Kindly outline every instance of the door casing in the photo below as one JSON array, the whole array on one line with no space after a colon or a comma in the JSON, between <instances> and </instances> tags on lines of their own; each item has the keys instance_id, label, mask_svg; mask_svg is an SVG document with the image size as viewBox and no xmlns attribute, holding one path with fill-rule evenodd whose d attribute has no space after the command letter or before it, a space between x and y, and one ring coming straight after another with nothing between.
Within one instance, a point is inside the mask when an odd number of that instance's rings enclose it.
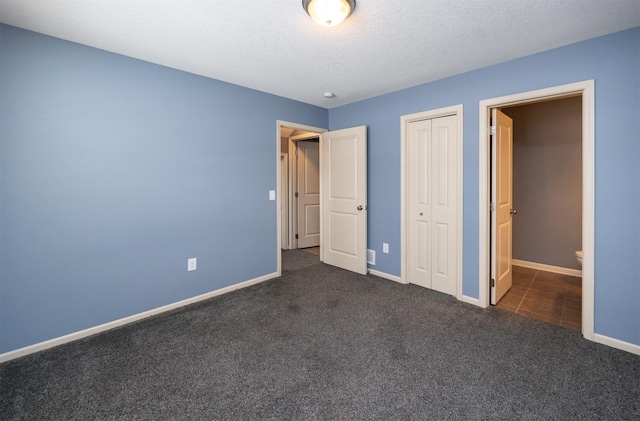
<instances>
[{"instance_id":1,"label":"door casing","mask_svg":"<svg viewBox=\"0 0 640 421\"><path fill-rule=\"evenodd\" d=\"M458 140L459 144L457 160L458 173L457 198L458 203L457 226L457 240L456 263L457 272L455 294L457 300L462 300L462 264L463 226L462 221L463 211L463 121L463 104L401 116L401 271L400 282L408 284L408 267L409 237L408 233L409 225L409 204L408 179L409 175L408 154L408 126L411 122L448 116L457 115L458 133Z\"/></svg>"},{"instance_id":2,"label":"door casing","mask_svg":"<svg viewBox=\"0 0 640 421\"><path fill-rule=\"evenodd\" d=\"M288 203L289 189L288 185L289 181L289 176L288 153L281 153L280 166L279 172L280 178L278 185L280 190L278 196L279 196L278 209L281 213L280 221L281 225L280 229L281 241L281 247L287 249L290 247L289 236L289 210Z\"/></svg>"},{"instance_id":3,"label":"door casing","mask_svg":"<svg viewBox=\"0 0 640 421\"><path fill-rule=\"evenodd\" d=\"M595 153L594 130L594 80L585 81L483 100L479 104L479 275L479 300L466 297L462 300L487 308L490 300L490 225L489 221L490 191L490 170L489 129L491 109L494 108L538 102L580 95L582 99L582 148L583 170L582 187L583 191L582 216L582 246L583 250L582 279L582 336L589 340L594 340L594 265L595 197L594 191L595 173L594 159Z\"/></svg>"}]
</instances>

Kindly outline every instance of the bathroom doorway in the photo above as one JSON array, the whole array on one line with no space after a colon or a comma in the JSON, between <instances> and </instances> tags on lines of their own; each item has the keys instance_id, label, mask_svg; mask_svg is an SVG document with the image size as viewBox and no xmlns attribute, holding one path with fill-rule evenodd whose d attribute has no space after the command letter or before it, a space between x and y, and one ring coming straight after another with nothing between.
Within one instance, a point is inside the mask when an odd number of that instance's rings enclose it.
<instances>
[{"instance_id":1,"label":"bathroom doorway","mask_svg":"<svg viewBox=\"0 0 640 421\"><path fill-rule=\"evenodd\" d=\"M510 217L513 229L512 242L512 286L495 305L505 310L575 330L581 331L581 268L576 258L576 252L582 249L582 96L567 97L500 108L503 114L511 118L513 130L512 169L513 213Z\"/></svg>"},{"instance_id":2,"label":"bathroom doorway","mask_svg":"<svg viewBox=\"0 0 640 421\"><path fill-rule=\"evenodd\" d=\"M532 106L536 103L561 100L576 101L579 97L579 119L578 123L582 130L578 147L581 152L579 159L582 165L582 173L579 181L581 197L581 219L579 232L584 257L582 271L582 289L577 293L582 299L578 311L581 323L579 328L585 338L593 340L593 280L594 196L593 188L594 170L593 160L594 150L593 127L593 80L572 84L486 100L480 102L480 235L480 271L479 300L481 306L488 306L490 301L492 256L491 249L491 227L490 218L492 206L491 175L491 160L489 131L491 110L498 109L515 114L523 110L515 107ZM579 247L574 245L564 252L561 261L553 260L536 267L526 267L517 265L540 258L515 243L516 263L514 270L519 288L524 282L528 282L527 291L543 290L558 280L551 278L577 275L575 252ZM573 301L566 310L558 300L567 301L569 296L565 294L552 303L537 303L538 309L547 306L556 306L555 317L562 317L562 312L573 313L575 322L576 306ZM545 158L531 164L532 169L539 172L543 176L549 176ZM560 205L557 198L542 200L541 206L551 208L551 212L544 213L553 215L553 207ZM530 288L536 277L546 282L547 286L537 286ZM523 215L514 203L512 216L516 218ZM534 128L543 123L524 121L529 125L534 124ZM519 242L517 220L515 230L516 240ZM574 287L563 286L565 292ZM576 328L576 322L571 327ZM549 238L544 239L548 244Z\"/></svg>"}]
</instances>

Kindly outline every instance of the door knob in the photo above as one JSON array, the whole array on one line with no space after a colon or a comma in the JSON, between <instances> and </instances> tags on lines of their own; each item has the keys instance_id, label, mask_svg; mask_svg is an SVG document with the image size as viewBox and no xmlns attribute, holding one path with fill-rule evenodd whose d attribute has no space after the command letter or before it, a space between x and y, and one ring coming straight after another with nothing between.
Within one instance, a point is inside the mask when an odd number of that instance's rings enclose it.
<instances>
[{"instance_id":1,"label":"door knob","mask_svg":"<svg viewBox=\"0 0 640 421\"><path fill-rule=\"evenodd\" d=\"M364 209L362 205L360 205L357 207L357 211L358 210L360 211Z\"/></svg>"},{"instance_id":2,"label":"door knob","mask_svg":"<svg viewBox=\"0 0 640 421\"><path fill-rule=\"evenodd\" d=\"M422 216L423 216L423 212L420 212L419 215Z\"/></svg>"},{"instance_id":3,"label":"door knob","mask_svg":"<svg viewBox=\"0 0 640 421\"><path fill-rule=\"evenodd\" d=\"M511 215L513 215L517 214L517 209L511 209L510 212Z\"/></svg>"}]
</instances>

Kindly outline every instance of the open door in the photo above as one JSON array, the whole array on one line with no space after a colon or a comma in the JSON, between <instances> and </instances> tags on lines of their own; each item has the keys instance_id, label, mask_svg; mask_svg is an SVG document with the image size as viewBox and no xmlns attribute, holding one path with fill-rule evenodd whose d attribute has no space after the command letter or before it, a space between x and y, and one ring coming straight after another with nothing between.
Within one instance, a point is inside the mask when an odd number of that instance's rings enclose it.
<instances>
[{"instance_id":1,"label":"open door","mask_svg":"<svg viewBox=\"0 0 640 421\"><path fill-rule=\"evenodd\" d=\"M366 126L357 127L322 133L322 154L321 158L323 203L322 234L322 254L324 262L347 270L362 274L367 274L366 252L367 242L367 151Z\"/></svg>"},{"instance_id":2,"label":"open door","mask_svg":"<svg viewBox=\"0 0 640 421\"><path fill-rule=\"evenodd\" d=\"M512 286L512 216L515 211L512 207L513 135L512 119L494 107L492 111L491 152L492 156L491 187L492 196L491 209L491 304L495 305Z\"/></svg>"}]
</instances>

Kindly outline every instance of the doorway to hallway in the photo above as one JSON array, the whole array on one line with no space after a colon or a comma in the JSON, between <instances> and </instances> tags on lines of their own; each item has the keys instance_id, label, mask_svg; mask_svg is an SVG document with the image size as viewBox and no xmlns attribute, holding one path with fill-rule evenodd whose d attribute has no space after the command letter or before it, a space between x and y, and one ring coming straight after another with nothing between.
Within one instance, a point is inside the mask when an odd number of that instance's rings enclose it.
<instances>
[{"instance_id":1,"label":"doorway to hallway","mask_svg":"<svg viewBox=\"0 0 640 421\"><path fill-rule=\"evenodd\" d=\"M289 249L307 246L316 246L318 242L299 244L300 230L291 221L299 218L298 208L302 207L303 211L310 210L303 216L308 226L310 220L319 220L320 229L312 229L319 242L321 261L348 270L363 274L368 272L366 256L367 234L367 126L342 129L329 132L319 128L278 121L277 131L278 179L279 191L284 191L281 166L285 161L289 163L289 174L299 172L298 167L294 167L293 146L287 146L288 159L282 159L283 143L290 144L292 135L295 130L302 130L308 132L304 136L311 135L319 140L318 159L319 176L313 184L314 197L319 205L312 205L304 209L308 203L299 203L299 191L293 181L293 177L289 176L288 191L288 198L283 198L281 193L277 195L278 252L277 273L281 274L282 267L283 225L287 223L283 218L283 201L288 200L289 207L288 238L287 245ZM297 230L298 238L294 237Z\"/></svg>"}]
</instances>

